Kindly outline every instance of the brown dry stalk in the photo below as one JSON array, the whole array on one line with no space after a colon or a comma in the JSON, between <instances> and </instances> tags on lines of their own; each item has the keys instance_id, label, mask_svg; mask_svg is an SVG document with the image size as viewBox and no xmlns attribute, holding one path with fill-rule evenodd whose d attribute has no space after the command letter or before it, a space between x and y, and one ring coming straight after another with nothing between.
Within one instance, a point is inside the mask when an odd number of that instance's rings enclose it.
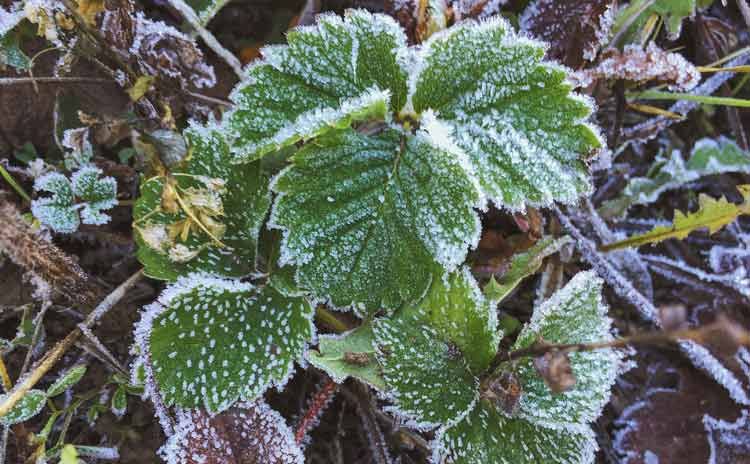
<instances>
[{"instance_id":1,"label":"brown dry stalk","mask_svg":"<svg viewBox=\"0 0 750 464\"><path fill-rule=\"evenodd\" d=\"M50 349L34 367L31 372L17 383L0 404L0 417L4 416L22 399L25 394L39 382L74 344L82 334L81 329L77 327ZM143 271L139 270L103 299L81 325L87 328L93 327L105 313L119 302L124 296L143 276Z\"/></svg>"},{"instance_id":2,"label":"brown dry stalk","mask_svg":"<svg viewBox=\"0 0 750 464\"><path fill-rule=\"evenodd\" d=\"M88 308L92 307L104 291L73 259L56 246L36 233L22 216L16 206L10 202L0 198L0 250L10 258L12 262L28 271L50 285L53 290L70 302L80 304Z\"/></svg>"}]
</instances>

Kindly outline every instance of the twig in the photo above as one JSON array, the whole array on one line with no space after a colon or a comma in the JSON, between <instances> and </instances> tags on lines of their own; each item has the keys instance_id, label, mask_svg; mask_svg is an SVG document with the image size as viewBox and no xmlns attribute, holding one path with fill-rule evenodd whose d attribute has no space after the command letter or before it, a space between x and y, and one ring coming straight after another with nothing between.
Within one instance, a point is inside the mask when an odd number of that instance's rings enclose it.
<instances>
[{"instance_id":1,"label":"twig","mask_svg":"<svg viewBox=\"0 0 750 464\"><path fill-rule=\"evenodd\" d=\"M622 138L626 140L635 139L643 139L647 140L652 138L662 130L674 123L676 119L663 116L658 116L633 126L622 130ZM709 95L714 93L718 88L735 75L735 73L723 71L715 74L691 91L695 95ZM676 113L684 117L691 111L699 107L700 103L692 101L682 100L671 106L668 110L671 113ZM750 53L746 52L728 62L724 68L730 68L743 65L750 61Z\"/></svg>"},{"instance_id":2,"label":"twig","mask_svg":"<svg viewBox=\"0 0 750 464\"><path fill-rule=\"evenodd\" d=\"M81 329L77 327L46 353L30 373L17 383L0 404L0 417L5 416L18 402L23 396L41 380L76 341L81 335ZM97 324L101 317L124 297L128 290L132 288L143 276L143 271L139 270L108 295L87 317L83 325L90 328Z\"/></svg>"},{"instance_id":3,"label":"twig","mask_svg":"<svg viewBox=\"0 0 750 464\"><path fill-rule=\"evenodd\" d=\"M193 9L182 0L168 0L171 5L181 13L183 17L190 25L201 37L208 47L212 49L217 55L225 61L236 74L241 81L245 77L242 69L242 65L237 57L221 45L217 39L203 26Z\"/></svg>"},{"instance_id":4,"label":"twig","mask_svg":"<svg viewBox=\"0 0 750 464\"><path fill-rule=\"evenodd\" d=\"M28 350L21 369L19 377L23 377L31 364L32 356L39 338L43 324L43 320L47 310L51 306L51 302L44 302L34 321L34 330Z\"/></svg>"},{"instance_id":5,"label":"twig","mask_svg":"<svg viewBox=\"0 0 750 464\"><path fill-rule=\"evenodd\" d=\"M688 340L699 343L704 343L713 337L720 335L726 340L732 341L732 345L741 346L750 345L750 333L731 321L723 315L719 315L713 323L693 329L681 329L669 331L656 331L636 334L626 337L620 337L610 341L587 343L551 344L541 340L534 342L530 346L502 355L504 362L526 357L539 357L549 352L568 353L614 348L621 348L632 345L659 345L667 343L676 343Z\"/></svg>"},{"instance_id":6,"label":"twig","mask_svg":"<svg viewBox=\"0 0 750 464\"><path fill-rule=\"evenodd\" d=\"M386 443L374 412L369 391L366 390L367 387L355 381L351 386L342 388L342 392L349 400L353 402L359 411L362 425L370 441L373 458L376 464L389 464L392 462L387 449Z\"/></svg>"},{"instance_id":7,"label":"twig","mask_svg":"<svg viewBox=\"0 0 750 464\"><path fill-rule=\"evenodd\" d=\"M112 79L104 78L72 77L21 77L19 78L0 78L0 86L5 85L42 84L95 84L108 83L117 84Z\"/></svg>"},{"instance_id":8,"label":"twig","mask_svg":"<svg viewBox=\"0 0 750 464\"><path fill-rule=\"evenodd\" d=\"M83 324L78 324L78 327L86 338L96 349L96 351L90 348L84 346L84 349L91 352L95 356L106 363L110 364L114 371L116 371L127 378L129 374L125 368L121 366L121 364L92 331L92 330Z\"/></svg>"}]
</instances>

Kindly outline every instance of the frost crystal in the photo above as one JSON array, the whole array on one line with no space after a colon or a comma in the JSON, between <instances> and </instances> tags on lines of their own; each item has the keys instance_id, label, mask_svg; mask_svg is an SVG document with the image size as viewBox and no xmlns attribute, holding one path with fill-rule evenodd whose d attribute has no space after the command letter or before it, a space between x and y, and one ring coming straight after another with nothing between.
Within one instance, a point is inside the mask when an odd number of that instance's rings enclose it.
<instances>
[{"instance_id":1,"label":"frost crystal","mask_svg":"<svg viewBox=\"0 0 750 464\"><path fill-rule=\"evenodd\" d=\"M262 399L251 403L243 402L220 414L212 416L201 410L179 410L178 421L175 432L160 450L160 454L168 464L239 464L246 463L279 464L304 464L304 456L296 444L291 431L280 414L272 409Z\"/></svg>"},{"instance_id":2,"label":"frost crystal","mask_svg":"<svg viewBox=\"0 0 750 464\"><path fill-rule=\"evenodd\" d=\"M314 290L317 295L330 298L335 306L365 305L365 312L396 308L405 302L413 302L425 294L438 263L451 270L462 262L469 247L477 244L480 228L479 220L472 207L479 205L480 198L470 177L466 175L459 158L445 151L426 134L406 139L398 131L388 130L378 136L365 136L350 129L332 133L305 147L292 158L293 164L274 179L272 189L280 194L271 215L271 226L284 230L281 262L298 264L297 280L300 285Z\"/></svg>"},{"instance_id":3,"label":"frost crystal","mask_svg":"<svg viewBox=\"0 0 750 464\"><path fill-rule=\"evenodd\" d=\"M707 415L703 419L703 423L706 430L710 447L710 456L707 464L716 464L736 462L740 462L750 454L750 421L749 423L750 413L748 410L743 410L741 415L733 424L720 419L716 419Z\"/></svg>"},{"instance_id":4,"label":"frost crystal","mask_svg":"<svg viewBox=\"0 0 750 464\"><path fill-rule=\"evenodd\" d=\"M31 209L34 216L43 224L48 226L58 233L71 233L77 230L81 222L85 224L100 225L109 222L109 216L101 211L117 206L117 185L115 180L110 177L99 178L102 173L101 169L91 166L85 166L73 173L70 180L62 174L54 172L35 179L34 190L51 192L53 196L40 198L32 201Z\"/></svg>"},{"instance_id":5,"label":"frost crystal","mask_svg":"<svg viewBox=\"0 0 750 464\"><path fill-rule=\"evenodd\" d=\"M148 389L157 387L167 405L175 404L186 407L204 406L211 412L223 411L238 399L253 400L272 384L279 386L285 383L295 362L304 352L307 342L313 338L312 308L303 298L285 298L270 286L260 289L248 284L197 274L179 279L165 290L156 302L146 308L135 332L137 348L141 356L149 355L156 385L147 385Z\"/></svg>"}]
</instances>

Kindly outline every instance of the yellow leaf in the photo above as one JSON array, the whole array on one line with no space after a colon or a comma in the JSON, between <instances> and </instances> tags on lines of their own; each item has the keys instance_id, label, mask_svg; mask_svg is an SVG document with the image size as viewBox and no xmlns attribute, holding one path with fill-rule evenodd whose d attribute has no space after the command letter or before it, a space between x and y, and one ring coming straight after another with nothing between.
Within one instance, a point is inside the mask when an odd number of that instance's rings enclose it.
<instances>
[{"instance_id":1,"label":"yellow leaf","mask_svg":"<svg viewBox=\"0 0 750 464\"><path fill-rule=\"evenodd\" d=\"M61 452L60 459L60 464L78 464L79 460L78 459L78 454L76 448L70 444L66 444L63 448Z\"/></svg>"},{"instance_id":2,"label":"yellow leaf","mask_svg":"<svg viewBox=\"0 0 750 464\"><path fill-rule=\"evenodd\" d=\"M725 198L715 199L703 194L699 194L699 209L693 213L686 213L675 211L673 223L669 226L658 226L644 234L633 236L621 241L601 246L601 251L610 251L630 247L636 247L647 244L655 244L669 238L685 239L692 231L707 228L711 235L731 223L739 216L743 214L750 214L750 185L744 185L737 187L743 197L743 202L739 204L728 202Z\"/></svg>"},{"instance_id":3,"label":"yellow leaf","mask_svg":"<svg viewBox=\"0 0 750 464\"><path fill-rule=\"evenodd\" d=\"M88 25L92 26L96 26L96 15L101 12L105 10L104 0L77 0L78 7L77 11Z\"/></svg>"},{"instance_id":4,"label":"yellow leaf","mask_svg":"<svg viewBox=\"0 0 750 464\"><path fill-rule=\"evenodd\" d=\"M138 77L138 78L133 86L129 89L127 91L132 101L137 101L141 99L146 93L150 89L155 77L146 75Z\"/></svg>"}]
</instances>

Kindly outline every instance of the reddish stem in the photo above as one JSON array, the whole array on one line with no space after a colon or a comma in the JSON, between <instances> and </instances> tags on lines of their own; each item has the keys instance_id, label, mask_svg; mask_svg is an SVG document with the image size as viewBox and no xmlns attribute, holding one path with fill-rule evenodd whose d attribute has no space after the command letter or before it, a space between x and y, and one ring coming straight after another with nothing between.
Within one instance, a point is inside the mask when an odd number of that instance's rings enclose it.
<instances>
[{"instance_id":1,"label":"reddish stem","mask_svg":"<svg viewBox=\"0 0 750 464\"><path fill-rule=\"evenodd\" d=\"M338 384L329 378L312 398L307 410L298 423L295 435L295 440L297 444L301 444L309 430L313 428L332 398L338 388Z\"/></svg>"}]
</instances>

